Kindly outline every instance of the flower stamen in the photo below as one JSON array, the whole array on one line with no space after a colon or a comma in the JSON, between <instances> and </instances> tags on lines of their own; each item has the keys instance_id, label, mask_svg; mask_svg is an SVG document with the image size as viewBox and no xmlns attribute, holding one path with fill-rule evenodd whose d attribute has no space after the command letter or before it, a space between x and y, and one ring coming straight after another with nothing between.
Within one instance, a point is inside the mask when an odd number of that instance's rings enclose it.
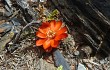
<instances>
[{"instance_id":1,"label":"flower stamen","mask_svg":"<svg viewBox=\"0 0 110 70\"><path fill-rule=\"evenodd\" d=\"M47 37L50 38L54 38L56 33L54 31L50 30L47 32Z\"/></svg>"}]
</instances>

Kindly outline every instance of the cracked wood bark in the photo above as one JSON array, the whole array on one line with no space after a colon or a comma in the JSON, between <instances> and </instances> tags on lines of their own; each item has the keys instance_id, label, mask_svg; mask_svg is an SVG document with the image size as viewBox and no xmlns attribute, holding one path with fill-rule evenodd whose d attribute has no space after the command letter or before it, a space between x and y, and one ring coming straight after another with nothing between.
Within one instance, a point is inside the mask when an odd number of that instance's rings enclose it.
<instances>
[{"instance_id":1,"label":"cracked wood bark","mask_svg":"<svg viewBox=\"0 0 110 70\"><path fill-rule=\"evenodd\" d=\"M105 56L109 55L110 47L110 43L109 45L110 39L109 35L110 27L110 9L109 11L110 5L110 1L106 0L96 0L98 1L94 0L51 0L51 2L54 6L54 7L58 9L66 22L67 22L66 24L71 28L77 28L77 32L81 33L80 34L84 39L85 43L86 43L91 46L94 50L95 53L99 52L99 50L102 52L100 53L105 55ZM73 23L72 25L69 23Z\"/></svg>"}]
</instances>

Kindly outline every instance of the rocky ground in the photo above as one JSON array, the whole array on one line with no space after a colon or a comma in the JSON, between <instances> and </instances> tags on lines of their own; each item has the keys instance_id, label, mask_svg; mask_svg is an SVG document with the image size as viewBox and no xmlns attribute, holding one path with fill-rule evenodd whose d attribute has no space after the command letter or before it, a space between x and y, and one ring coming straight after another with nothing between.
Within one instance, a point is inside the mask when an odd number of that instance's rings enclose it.
<instances>
[{"instance_id":1,"label":"rocky ground","mask_svg":"<svg viewBox=\"0 0 110 70\"><path fill-rule=\"evenodd\" d=\"M55 1L42 0L38 1L39 0L0 0L0 70L110 70L110 57L108 56L103 58L103 55L97 54L94 55L94 51L92 47L84 42L83 40L84 40L80 32L77 32L77 27L72 27L67 24L68 22L67 23L64 19L64 15L62 15L61 11L53 5L52 1L56 4ZM62 41L61 42L58 49L53 51L50 53L46 53L41 49L43 48L36 47L35 44L36 39L37 39L35 34L38 29L38 28L41 23L41 21L54 20L59 20L59 19L63 21L68 28L68 37ZM80 28L83 29L83 27Z\"/></svg>"}]
</instances>

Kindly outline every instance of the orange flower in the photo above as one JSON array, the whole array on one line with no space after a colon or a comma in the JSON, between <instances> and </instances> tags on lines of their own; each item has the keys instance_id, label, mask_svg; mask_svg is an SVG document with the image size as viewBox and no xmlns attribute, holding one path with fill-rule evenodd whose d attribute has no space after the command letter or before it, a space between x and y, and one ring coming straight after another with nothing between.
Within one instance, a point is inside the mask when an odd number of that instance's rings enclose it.
<instances>
[{"instance_id":1,"label":"orange flower","mask_svg":"<svg viewBox=\"0 0 110 70\"><path fill-rule=\"evenodd\" d=\"M36 46L41 46L42 44L45 51L46 49L46 52L50 52L52 49L53 48L57 48L58 44L59 46L59 41L67 37L68 36L67 33L64 33L67 31L67 27L65 26L61 28L62 24L62 22L61 21L57 21L53 20L49 22L43 22L42 25L41 25L36 33L36 37L37 35L40 39L36 41Z\"/></svg>"}]
</instances>

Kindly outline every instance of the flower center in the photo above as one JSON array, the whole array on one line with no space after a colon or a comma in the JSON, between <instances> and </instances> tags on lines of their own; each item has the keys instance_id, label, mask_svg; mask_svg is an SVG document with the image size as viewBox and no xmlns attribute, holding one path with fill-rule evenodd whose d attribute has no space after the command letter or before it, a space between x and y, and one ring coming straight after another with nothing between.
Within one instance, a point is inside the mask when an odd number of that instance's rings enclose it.
<instances>
[{"instance_id":1,"label":"flower center","mask_svg":"<svg viewBox=\"0 0 110 70\"><path fill-rule=\"evenodd\" d=\"M47 37L50 38L54 38L56 33L54 31L50 30L47 32Z\"/></svg>"}]
</instances>

